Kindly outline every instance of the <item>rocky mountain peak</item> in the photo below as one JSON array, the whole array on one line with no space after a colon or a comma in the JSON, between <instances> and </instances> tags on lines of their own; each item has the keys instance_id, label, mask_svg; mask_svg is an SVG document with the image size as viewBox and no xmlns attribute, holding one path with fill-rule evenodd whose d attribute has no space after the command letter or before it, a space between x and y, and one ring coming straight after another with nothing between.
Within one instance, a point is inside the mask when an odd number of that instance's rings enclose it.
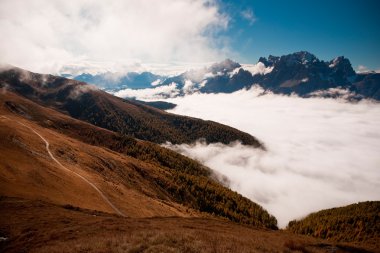
<instances>
[{"instance_id":1,"label":"rocky mountain peak","mask_svg":"<svg viewBox=\"0 0 380 253\"><path fill-rule=\"evenodd\" d=\"M329 68L333 69L334 72L339 72L348 77L350 76L354 76L356 74L352 67L352 66L349 60L343 56L340 56L335 58L328 63L329 64Z\"/></svg>"},{"instance_id":2,"label":"rocky mountain peak","mask_svg":"<svg viewBox=\"0 0 380 253\"><path fill-rule=\"evenodd\" d=\"M302 51L298 52L282 56L281 55L280 61L282 64L286 64L287 66L304 65L309 65L314 63L315 62L319 61L316 57L316 56L306 51Z\"/></svg>"},{"instance_id":3,"label":"rocky mountain peak","mask_svg":"<svg viewBox=\"0 0 380 253\"><path fill-rule=\"evenodd\" d=\"M263 63L265 67L271 67L280 60L280 57L275 56L271 55L269 55L268 59L265 57L260 57L258 62L259 62Z\"/></svg>"},{"instance_id":4,"label":"rocky mountain peak","mask_svg":"<svg viewBox=\"0 0 380 253\"><path fill-rule=\"evenodd\" d=\"M305 51L299 51L301 52L297 52L292 55L295 55L302 63L306 64L304 63L319 61L317 57L313 54L309 52Z\"/></svg>"},{"instance_id":5,"label":"rocky mountain peak","mask_svg":"<svg viewBox=\"0 0 380 253\"><path fill-rule=\"evenodd\" d=\"M310 53L306 51L299 51L301 52L291 53L293 54L284 55L280 57L269 55L268 59L264 57L259 57L259 62L262 62L265 66L266 67L271 67L280 64L280 65L293 66L301 64L306 65L311 64L315 62L319 62L319 60L315 55Z\"/></svg>"}]
</instances>

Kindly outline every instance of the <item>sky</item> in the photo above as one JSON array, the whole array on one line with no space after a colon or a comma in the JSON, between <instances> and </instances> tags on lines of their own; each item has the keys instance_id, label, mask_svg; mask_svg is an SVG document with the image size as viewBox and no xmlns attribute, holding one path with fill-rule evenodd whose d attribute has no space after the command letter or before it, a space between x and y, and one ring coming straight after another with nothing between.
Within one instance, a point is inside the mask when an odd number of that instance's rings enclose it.
<instances>
[{"instance_id":1,"label":"sky","mask_svg":"<svg viewBox=\"0 0 380 253\"><path fill-rule=\"evenodd\" d=\"M355 69L366 70L380 70L380 31L378 27L380 17L377 12L380 8L380 2L375 0L348 0L343 2L336 0L292 0L288 1L274 0L265 1L245 0L238 1L226 0L115 0L106 1L84 0L71 1L63 0L0 0L0 31L3 38L0 43L0 62L14 65L38 72L48 73L93 72L153 71L161 74L175 70L179 72L228 58L244 63L256 63L260 56L281 55L303 50L310 51L323 60L330 60L336 56L343 55L350 59Z\"/></svg>"},{"instance_id":2,"label":"sky","mask_svg":"<svg viewBox=\"0 0 380 253\"><path fill-rule=\"evenodd\" d=\"M330 60L337 56L342 55L350 59L355 70L361 65L373 70L380 69L380 16L378 11L380 7L380 2L376 0L366 0L362 1L356 0L339 1L335 0L296 0L282 1L270 0L266 1L244 0L242 1L225 1L223 5L229 12L233 19L227 32L228 37L234 38L231 42L231 47L238 49L240 61L248 62L252 59L257 59L261 56L274 55L281 55L304 50L309 51L322 60ZM241 14L244 10L252 13L252 23L248 22Z\"/></svg>"}]
</instances>

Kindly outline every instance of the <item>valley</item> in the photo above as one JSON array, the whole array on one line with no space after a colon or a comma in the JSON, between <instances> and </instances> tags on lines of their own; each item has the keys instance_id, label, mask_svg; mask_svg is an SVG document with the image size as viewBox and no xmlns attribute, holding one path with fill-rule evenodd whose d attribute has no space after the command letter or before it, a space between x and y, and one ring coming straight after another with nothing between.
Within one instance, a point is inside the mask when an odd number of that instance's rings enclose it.
<instances>
[{"instance_id":1,"label":"valley","mask_svg":"<svg viewBox=\"0 0 380 253\"><path fill-rule=\"evenodd\" d=\"M136 139L124 132L113 131L70 117L70 112L63 110L64 106L52 98L73 85L70 80L62 80L52 77L42 86L39 82L42 76L26 72L26 78L20 79L20 71L1 73L7 90L0 95L0 150L1 168L0 175L1 213L0 226L1 248L7 252L17 252L21 249L31 252L70 252L74 251L93 252L119 251L136 252L152 251L221 252L290 252L294 251L309 252L329 252L333 249L339 252L376 252L378 246L375 241L349 242L329 241L293 234L285 230L278 230L276 218L259 205L224 186L228 182L200 163L149 141ZM229 131L228 138L241 136L253 144L249 147L265 152L265 146L252 136L220 124L182 116L178 121L193 122L201 125L199 134L203 133L202 124L210 125L213 137L224 141L224 135L213 134L220 128ZM132 108L164 118L177 116L134 102L123 101L98 92L95 102L104 95L104 101L119 101L123 103L131 103L128 108L120 107L120 113L129 113ZM109 111L96 107L107 116ZM106 102L115 107L119 102ZM39 97L51 97L45 101ZM73 83L82 87L88 85Z\"/></svg>"}]
</instances>

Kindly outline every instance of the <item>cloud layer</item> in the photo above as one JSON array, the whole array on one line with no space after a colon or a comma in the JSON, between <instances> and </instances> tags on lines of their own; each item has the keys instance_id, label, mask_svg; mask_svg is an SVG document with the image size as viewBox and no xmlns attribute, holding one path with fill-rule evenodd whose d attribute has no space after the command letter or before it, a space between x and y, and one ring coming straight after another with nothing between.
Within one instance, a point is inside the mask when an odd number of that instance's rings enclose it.
<instances>
[{"instance_id":1,"label":"cloud layer","mask_svg":"<svg viewBox=\"0 0 380 253\"><path fill-rule=\"evenodd\" d=\"M175 83L170 83L172 84L160 86L152 88L140 89L133 89L127 88L113 93L113 95L124 98L135 98L141 100L149 100L154 99L152 100L160 99L169 98L177 96L180 92L180 91Z\"/></svg>"},{"instance_id":2,"label":"cloud layer","mask_svg":"<svg viewBox=\"0 0 380 253\"><path fill-rule=\"evenodd\" d=\"M380 104L364 101L355 104L336 99L310 98L306 99L293 96L283 96L263 93L260 89L255 88L228 94L196 94L167 100L178 105L172 112L217 121L232 126L256 136L265 143L268 151L261 151L235 143L230 145L197 143L193 145L184 145L170 146L174 149L190 157L197 159L229 179L231 188L259 203L277 217L280 226L284 228L289 220L302 217L313 211L344 205L359 201L370 200L380 200L380 132Z\"/></svg>"},{"instance_id":3,"label":"cloud layer","mask_svg":"<svg viewBox=\"0 0 380 253\"><path fill-rule=\"evenodd\" d=\"M25 1L2 0L0 4L0 29L3 38L0 43L0 61L36 71L43 72L59 72L63 66L88 68L94 65L104 65L108 68L115 66L119 67L135 67L136 62L171 62L175 61L190 62L198 62L213 61L222 58L225 51L224 42L217 37L218 32L227 28L229 19L226 15L222 14L216 1L210 0L162 0L158 1L142 0L114 0L106 1L84 0L71 1L57 0L37 0Z\"/></svg>"}]
</instances>

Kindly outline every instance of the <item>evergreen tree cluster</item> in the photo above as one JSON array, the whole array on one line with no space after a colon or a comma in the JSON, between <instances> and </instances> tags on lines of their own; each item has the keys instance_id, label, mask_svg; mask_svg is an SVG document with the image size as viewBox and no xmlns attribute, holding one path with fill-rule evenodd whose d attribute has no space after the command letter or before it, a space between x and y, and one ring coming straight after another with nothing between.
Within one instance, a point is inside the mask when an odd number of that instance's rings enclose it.
<instances>
[{"instance_id":1,"label":"evergreen tree cluster","mask_svg":"<svg viewBox=\"0 0 380 253\"><path fill-rule=\"evenodd\" d=\"M350 242L360 242L380 239L380 201L368 201L337 208L323 210L309 215L303 219L298 221L296 220L290 221L286 229L298 234L310 235L316 237L335 241Z\"/></svg>"}]
</instances>

